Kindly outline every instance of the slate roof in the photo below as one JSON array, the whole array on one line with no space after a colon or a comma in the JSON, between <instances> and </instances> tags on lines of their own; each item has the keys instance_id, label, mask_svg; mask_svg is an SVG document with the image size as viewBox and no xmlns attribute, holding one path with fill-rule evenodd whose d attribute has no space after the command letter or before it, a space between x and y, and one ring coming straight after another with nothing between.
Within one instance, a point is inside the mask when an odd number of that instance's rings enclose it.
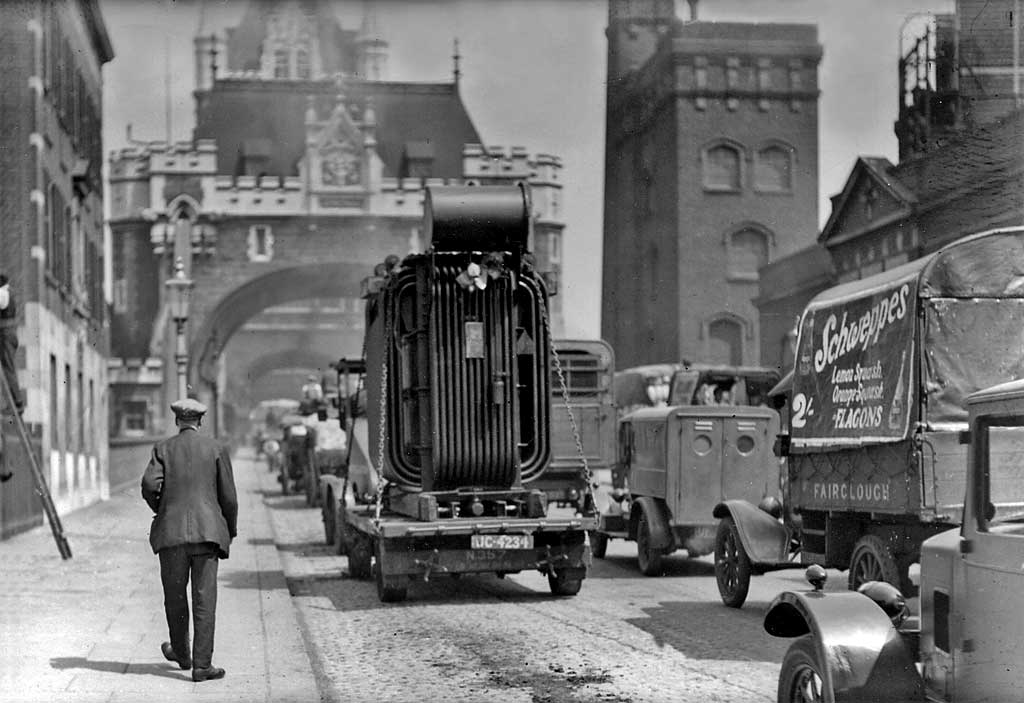
<instances>
[{"instance_id":1,"label":"slate roof","mask_svg":"<svg viewBox=\"0 0 1024 703\"><path fill-rule=\"evenodd\" d=\"M333 104L337 89L333 82L264 81L228 79L218 81L212 91L199 97L195 139L215 139L218 146L218 173L233 175L247 144L270 144L266 175L296 175L298 162L305 152L305 116L309 95L316 96L323 116ZM384 176L397 177L407 142L431 143L434 156L432 176L457 179L463 175L462 154L464 144L481 144L481 138L470 118L455 84L363 82L347 85L347 99L363 105L367 97L372 97L376 115L377 150L384 164Z\"/></svg>"},{"instance_id":2,"label":"slate roof","mask_svg":"<svg viewBox=\"0 0 1024 703\"><path fill-rule=\"evenodd\" d=\"M940 147L894 165L883 157L859 157L849 176L842 192L833 197L833 211L819 238L822 243L831 238L831 231L840 218L861 169L867 170L897 198L918 213L939 207L954 197L972 191L995 190L990 187L997 183L1019 183L1019 191L1024 197L1024 109L1020 109L995 122L973 127Z\"/></svg>"}]
</instances>

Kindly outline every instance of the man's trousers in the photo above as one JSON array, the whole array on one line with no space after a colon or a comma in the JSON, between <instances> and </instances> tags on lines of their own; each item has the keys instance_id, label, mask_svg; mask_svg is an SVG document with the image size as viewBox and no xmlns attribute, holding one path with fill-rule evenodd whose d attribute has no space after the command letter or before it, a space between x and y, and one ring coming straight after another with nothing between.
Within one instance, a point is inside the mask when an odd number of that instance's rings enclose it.
<instances>
[{"instance_id":1,"label":"man's trousers","mask_svg":"<svg viewBox=\"0 0 1024 703\"><path fill-rule=\"evenodd\" d=\"M165 610L171 645L177 657L184 658L189 654L189 604L187 598L187 585L191 580L192 612L194 635L192 654L193 668L209 668L212 664L216 612L218 560L217 545L210 543L184 545L163 549L158 552L161 568L161 578L164 594Z\"/></svg>"}]
</instances>

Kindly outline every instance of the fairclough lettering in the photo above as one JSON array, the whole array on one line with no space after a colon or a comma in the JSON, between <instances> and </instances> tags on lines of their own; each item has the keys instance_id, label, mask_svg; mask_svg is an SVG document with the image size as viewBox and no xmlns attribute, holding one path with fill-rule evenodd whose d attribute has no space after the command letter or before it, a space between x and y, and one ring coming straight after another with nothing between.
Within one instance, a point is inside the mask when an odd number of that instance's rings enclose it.
<instances>
[{"instance_id":1,"label":"fairclough lettering","mask_svg":"<svg viewBox=\"0 0 1024 703\"><path fill-rule=\"evenodd\" d=\"M847 501L876 504L890 502L890 492L888 483L866 483L856 482L852 483L838 482L811 482L811 492L814 501Z\"/></svg>"}]
</instances>

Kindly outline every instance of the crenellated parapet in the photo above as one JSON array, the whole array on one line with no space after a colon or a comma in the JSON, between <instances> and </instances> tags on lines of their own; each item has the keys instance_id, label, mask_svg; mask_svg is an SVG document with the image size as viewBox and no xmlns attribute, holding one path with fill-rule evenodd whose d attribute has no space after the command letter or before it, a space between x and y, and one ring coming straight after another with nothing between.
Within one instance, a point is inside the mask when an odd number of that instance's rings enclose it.
<instances>
[{"instance_id":1,"label":"crenellated parapet","mask_svg":"<svg viewBox=\"0 0 1024 703\"><path fill-rule=\"evenodd\" d=\"M111 222L161 220L184 196L193 206L199 219L214 222L223 217L376 215L416 218L421 216L425 189L433 185L514 183L524 181L530 184L536 221L561 226L561 158L548 154L529 155L525 149L467 144L463 151L463 179L399 178L382 175L380 169L370 169L367 179L347 185L329 186L302 163L300 175L286 176L225 175L217 173L217 147L211 140L201 140L195 145L189 142L168 143L160 141L137 144L110 154ZM164 239L164 233L154 230L154 241Z\"/></svg>"}]
</instances>

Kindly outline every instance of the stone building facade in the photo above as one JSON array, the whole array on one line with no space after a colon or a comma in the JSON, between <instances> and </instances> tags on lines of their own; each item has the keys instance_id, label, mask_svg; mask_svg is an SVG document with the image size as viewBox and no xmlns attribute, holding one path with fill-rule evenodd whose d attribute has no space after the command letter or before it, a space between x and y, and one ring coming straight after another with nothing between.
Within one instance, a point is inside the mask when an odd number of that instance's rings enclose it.
<instances>
[{"instance_id":1,"label":"stone building facade","mask_svg":"<svg viewBox=\"0 0 1024 703\"><path fill-rule=\"evenodd\" d=\"M5 176L0 181L0 270L9 277L19 310L17 371L27 402L24 417L58 511L63 513L109 495L106 454L108 319L103 290L102 78L101 67L114 56L97 1L59 2L26 0L0 3L0 56L4 57L0 83L0 164ZM0 537L42 522L41 511L23 449L9 421L3 423L5 461L15 477L0 489Z\"/></svg>"},{"instance_id":2,"label":"stone building facade","mask_svg":"<svg viewBox=\"0 0 1024 703\"><path fill-rule=\"evenodd\" d=\"M327 3L253 3L226 38L196 38L196 123L193 142L136 144L111 155L111 183L114 291L111 431L116 435L161 433L167 424L167 402L174 389L173 341L164 284L179 256L196 286L188 323L189 381L194 393L216 409L210 416L216 432L223 429L227 395L255 371L264 374L300 359L312 369L346 354L358 355L362 336L360 284L386 256L424 250L420 229L425 188L443 183L530 184L533 198L533 245L541 269L556 288L561 236L561 161L556 155L529 155L524 148L485 147L461 100L457 65L451 82L409 83L386 80L386 45L375 30L371 7L359 31L342 28ZM326 337L296 333L294 320L306 321L315 308L324 313L318 320L340 344L310 350ZM249 350L229 356L232 337L246 340ZM559 319L557 296L551 313Z\"/></svg>"},{"instance_id":3,"label":"stone building facade","mask_svg":"<svg viewBox=\"0 0 1024 703\"><path fill-rule=\"evenodd\" d=\"M673 0L609 0L602 335L614 346L619 366L680 360L755 365L760 359L760 327L753 299L759 295L759 269L766 263L797 251L813 239L817 226L818 153L818 67L822 54L814 25L720 23L677 19Z\"/></svg>"}]
</instances>

